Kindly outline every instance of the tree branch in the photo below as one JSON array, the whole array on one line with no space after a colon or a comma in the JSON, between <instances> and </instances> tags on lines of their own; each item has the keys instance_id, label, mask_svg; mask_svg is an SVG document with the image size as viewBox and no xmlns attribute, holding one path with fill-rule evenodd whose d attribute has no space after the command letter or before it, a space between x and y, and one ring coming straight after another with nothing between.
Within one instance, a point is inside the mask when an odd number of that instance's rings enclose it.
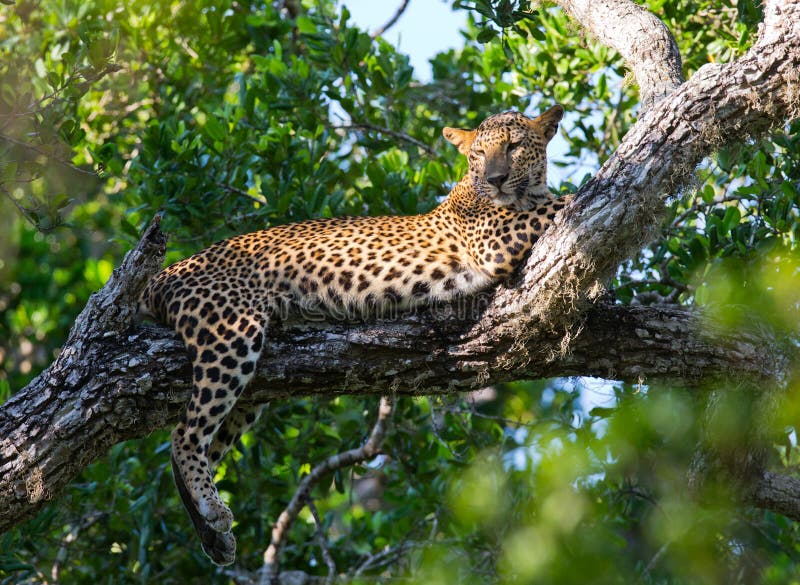
<instances>
[{"instance_id":1,"label":"tree branch","mask_svg":"<svg viewBox=\"0 0 800 585\"><path fill-rule=\"evenodd\" d=\"M442 307L400 318L358 323L296 323L272 330L257 375L240 400L262 403L277 398L317 394L439 394L474 389L499 381L578 375L630 380L666 380L684 383L733 378L773 380L787 369L791 357L772 340L756 332L716 330L692 311L678 307L625 307L599 303L586 314L578 334L572 337L567 354L560 357L564 336L556 332L530 340L515 350L530 355L527 365L504 369L505 347L477 346L468 351L461 349L461 333L480 319L480 302ZM158 325L131 326L136 304L136 290L157 270L164 255L163 237L153 225L103 289L94 295L76 323L60 358L29 385L0 407L0 532L34 514L94 459L119 441L142 437L176 421L190 393L190 365L182 343L167 329Z\"/></svg>"},{"instance_id":2,"label":"tree branch","mask_svg":"<svg viewBox=\"0 0 800 585\"><path fill-rule=\"evenodd\" d=\"M377 420L366 443L360 447L333 455L314 467L309 474L302 479L294 495L273 526L270 544L264 554L264 564L261 570L261 584L266 585L278 585L279 555L289 530L302 509L310 499L310 494L314 487L326 476L340 468L351 466L371 458L379 453L387 430L388 420L393 408L393 399L383 395L380 401Z\"/></svg>"},{"instance_id":3,"label":"tree branch","mask_svg":"<svg viewBox=\"0 0 800 585\"><path fill-rule=\"evenodd\" d=\"M676 307L623 307L593 302L620 262L638 250L654 231L662 212L664 195L682 186L700 159L718 148L797 116L800 75L800 5L768 1L766 21L754 49L730 65L708 65L641 118L597 176L587 184L535 246L522 274L476 302L450 305L403 317L359 323L290 323L272 330L257 376L241 399L257 402L288 396L325 393L430 394L467 390L506 380L585 374L637 382L640 378L685 383L742 378L773 384L784 377L797 352L758 332L722 330L712 327L693 311ZM144 436L175 421L189 394L190 367L182 344L163 327L132 325L139 291L162 264L165 241L156 222L78 317L60 356L44 373L0 407L0 533L38 511L87 465L119 441ZM755 492L765 507L790 511L792 481L781 491L767 474Z\"/></svg>"},{"instance_id":4,"label":"tree branch","mask_svg":"<svg viewBox=\"0 0 800 585\"><path fill-rule=\"evenodd\" d=\"M360 130L384 134L393 138L405 141L419 148L430 156L435 156L436 152L429 146L415 138L405 133L393 130L388 128L367 123L354 123L334 126L334 129L351 130Z\"/></svg>"},{"instance_id":5,"label":"tree branch","mask_svg":"<svg viewBox=\"0 0 800 585\"><path fill-rule=\"evenodd\" d=\"M790 476L767 471L757 486L750 498L751 503L757 507L783 515L796 521L800 521L800 479Z\"/></svg>"},{"instance_id":6,"label":"tree branch","mask_svg":"<svg viewBox=\"0 0 800 585\"><path fill-rule=\"evenodd\" d=\"M402 0L401 5L397 9L391 18L382 26L376 30L369 35L374 39L385 34L399 19L405 11L409 4L410 0Z\"/></svg>"},{"instance_id":7,"label":"tree branch","mask_svg":"<svg viewBox=\"0 0 800 585\"><path fill-rule=\"evenodd\" d=\"M331 553L323 527L322 520L312 498L307 499L307 505L315 522L315 533L320 546L321 554L325 563L328 568L328 574L325 581L325 585L332 585L336 579L337 573L336 565Z\"/></svg>"},{"instance_id":8,"label":"tree branch","mask_svg":"<svg viewBox=\"0 0 800 585\"><path fill-rule=\"evenodd\" d=\"M683 83L680 52L672 34L663 22L645 8L629 0L555 0L567 14L576 19L602 43L618 52L632 71L639 87L642 113L646 112L672 92Z\"/></svg>"},{"instance_id":9,"label":"tree branch","mask_svg":"<svg viewBox=\"0 0 800 585\"><path fill-rule=\"evenodd\" d=\"M709 64L638 120L596 176L582 187L564 213L556 217L555 228L547 231L533 249L519 281L500 289L480 321L466 336L465 349L478 345L517 347L521 340L551 331L568 331L580 317L582 304L598 296L621 262L634 255L651 238L663 215L663 199L686 185L700 161L721 147L760 133L800 113L800 3L772 2L765 7L766 12L781 4L784 18L770 21L777 31L764 24L758 41L742 58L728 65ZM521 354L509 357L514 362L527 359Z\"/></svg>"},{"instance_id":10,"label":"tree branch","mask_svg":"<svg viewBox=\"0 0 800 585\"><path fill-rule=\"evenodd\" d=\"M98 177L98 173L92 170L89 170L79 167L71 162L63 159L36 146L16 139L10 136L0 133L0 142L4 141L19 147L21 147L49 159L74 172L94 177Z\"/></svg>"}]
</instances>

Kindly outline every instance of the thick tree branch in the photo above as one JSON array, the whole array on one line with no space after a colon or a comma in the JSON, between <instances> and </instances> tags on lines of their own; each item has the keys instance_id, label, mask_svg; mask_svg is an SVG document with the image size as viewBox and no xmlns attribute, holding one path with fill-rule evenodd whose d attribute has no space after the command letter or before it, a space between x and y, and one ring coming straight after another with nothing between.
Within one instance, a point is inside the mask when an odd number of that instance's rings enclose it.
<instances>
[{"instance_id":1,"label":"thick tree branch","mask_svg":"<svg viewBox=\"0 0 800 585\"><path fill-rule=\"evenodd\" d=\"M357 323L296 323L272 331L256 377L242 399L257 402L307 394L366 393L431 394L467 390L506 380L581 375L630 380L667 380L682 383L738 378L772 381L786 370L790 357L768 338L756 332L715 330L691 311L678 307L625 307L600 303L588 312L567 353L556 360L564 337L556 332L528 341L517 350L532 356L523 367L502 369L505 348L479 345L468 351L461 349L461 332L480 319L480 303L448 306L399 319ZM0 532L33 514L68 483L84 467L118 441L145 436L176 421L189 395L190 366L182 343L162 326L119 326L131 320L136 296L131 294L162 263L163 241L156 230L149 230L138 247L132 251L103 290L96 294L80 317L60 358L42 375L0 407Z\"/></svg>"},{"instance_id":2,"label":"thick tree branch","mask_svg":"<svg viewBox=\"0 0 800 585\"><path fill-rule=\"evenodd\" d=\"M575 308L597 296L622 262L636 253L651 238L663 215L663 198L686 185L698 163L724 145L737 142L800 114L800 2L771 2L764 7L766 12L782 10L782 18L769 20L755 45L742 58L728 65L708 64L641 118L628 133L617 150L593 179L583 186L563 214L556 218L556 229L549 229L537 244L527 262L520 282L500 290L477 326L469 334L465 349L478 345L517 347L523 339L551 331L568 331L582 313ZM527 356L510 352L509 360L524 360Z\"/></svg>"},{"instance_id":3,"label":"thick tree branch","mask_svg":"<svg viewBox=\"0 0 800 585\"><path fill-rule=\"evenodd\" d=\"M715 330L686 308L590 305L620 262L636 252L657 227L665 195L681 187L701 159L718 148L797 116L800 88L800 5L776 2L766 4L767 20L757 45L737 63L708 66L642 117L598 175L581 189L573 203L536 245L521 276L496 290L484 303L440 307L423 314L366 323L290 324L273 329L257 378L242 399L261 402L279 397L318 393L381 393L430 394L469 389L504 380L573 375L591 375L635 381L641 378L687 383L736 377L773 383L782 378L795 354L757 332ZM181 344L161 326L131 326L138 291L162 263L164 241L155 225L78 318L61 355L42 375L0 407L0 532L32 515L74 478L82 468L120 441L145 435L174 421L188 398L189 365ZM777 510L800 509L799 492L777 490L767 474L756 491L765 506L773 503Z\"/></svg>"},{"instance_id":4,"label":"thick tree branch","mask_svg":"<svg viewBox=\"0 0 800 585\"><path fill-rule=\"evenodd\" d=\"M800 521L800 479L790 476L767 471L757 486L750 498L751 503L756 506L783 515L796 521Z\"/></svg>"},{"instance_id":5,"label":"thick tree branch","mask_svg":"<svg viewBox=\"0 0 800 585\"><path fill-rule=\"evenodd\" d=\"M0 442L0 518L0 533L15 523L14 517L27 517L49 500L84 467L128 432L140 437L135 430L142 417L153 416L157 419L144 426L165 425L164 414L136 412L136 405L121 395L133 390L143 394L148 390L146 369L129 377L115 378L120 369L133 369L140 364L131 354L125 355L122 333L135 319L139 292L163 263L167 239L159 229L160 216L151 223L134 250L128 253L101 291L92 295L76 321L60 354L53 364L24 389L13 396L0 407L0 426L3 430ZM122 351L116 364L104 363L97 350L112 338ZM86 386L103 387L107 395L103 396L85 392ZM159 363L151 363L151 367L160 368ZM94 419L94 424L82 424Z\"/></svg>"},{"instance_id":6,"label":"thick tree branch","mask_svg":"<svg viewBox=\"0 0 800 585\"><path fill-rule=\"evenodd\" d=\"M670 31L660 19L643 7L629 0L555 0L569 15L577 20L603 44L614 49L621 55L632 72L639 87L642 113L646 112L662 99L672 93L683 81L680 52Z\"/></svg>"}]
</instances>

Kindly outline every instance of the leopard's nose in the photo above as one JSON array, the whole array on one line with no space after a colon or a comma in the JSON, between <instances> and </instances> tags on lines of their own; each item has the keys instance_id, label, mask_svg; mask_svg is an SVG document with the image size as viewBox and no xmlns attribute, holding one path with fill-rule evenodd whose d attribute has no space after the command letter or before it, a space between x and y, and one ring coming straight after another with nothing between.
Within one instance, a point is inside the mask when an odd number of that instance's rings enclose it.
<instances>
[{"instance_id":1,"label":"leopard's nose","mask_svg":"<svg viewBox=\"0 0 800 585\"><path fill-rule=\"evenodd\" d=\"M494 174L487 176L487 181L492 185L499 189L502 188L501 187L508 177L508 174L501 174L497 173L499 174Z\"/></svg>"}]
</instances>

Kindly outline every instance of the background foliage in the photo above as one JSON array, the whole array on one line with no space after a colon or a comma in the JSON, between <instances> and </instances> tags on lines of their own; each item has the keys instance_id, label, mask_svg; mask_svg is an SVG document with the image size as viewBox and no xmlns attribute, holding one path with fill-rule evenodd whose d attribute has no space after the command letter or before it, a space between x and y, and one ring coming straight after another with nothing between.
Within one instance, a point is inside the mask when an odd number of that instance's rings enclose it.
<instances>
[{"instance_id":1,"label":"background foliage","mask_svg":"<svg viewBox=\"0 0 800 585\"><path fill-rule=\"evenodd\" d=\"M617 54L592 42L556 8L506 0L455 0L454 7L470 14L462 46L433 57L433 78L422 84L402 52L352 25L346 8L329 0L275 3L234 0L121 2L117 0L20 0L0 13L0 402L52 361L74 317L158 209L166 212L164 227L171 233L169 260L176 260L226 235L317 216L422 212L432 208L465 169L465 162L438 136L442 126L473 126L488 114L509 108L535 112L558 101L570 112L563 128L559 191L573 191L610 155L637 115L638 94ZM732 506L722 484L698 500L686 497L686 479L705 402L697 392L584 380L515 383L466 399L400 399L385 455L368 467L336 475L315 497L337 569L362 582L491 583L605 583L786 583L800 580L797 526L782 517ZM702 305L730 327L761 322L797 335L800 141L796 122L767 138L723 150L702 164L693 187L671 197L661 236L621 269L611 289L620 303L665 301ZM230 577L209 569L178 500L167 466L167 432L112 448L40 516L0 537L0 583L226 583ZM256 569L271 525L311 463L363 441L377 405L372 399L339 397L276 404L222 466L217 479L237 512L240 563ZM681 49L687 78L706 62L727 62L749 48L761 15L752 1L649 0L646 4L668 23ZM797 468L796 425L800 385L795 381L769 435L775 464ZM307 510L284 553L284 566L321 574L328 572ZM730 415L718 436L729 440L749 424L739 391L727 389Z\"/></svg>"}]
</instances>

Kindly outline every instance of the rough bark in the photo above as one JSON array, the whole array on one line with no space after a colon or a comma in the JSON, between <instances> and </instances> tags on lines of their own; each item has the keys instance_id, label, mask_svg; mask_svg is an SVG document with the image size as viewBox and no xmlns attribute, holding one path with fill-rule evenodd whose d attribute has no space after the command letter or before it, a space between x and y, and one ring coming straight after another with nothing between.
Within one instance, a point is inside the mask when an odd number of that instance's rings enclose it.
<instances>
[{"instance_id":1,"label":"rough bark","mask_svg":"<svg viewBox=\"0 0 800 585\"><path fill-rule=\"evenodd\" d=\"M777 30L763 25L758 41L743 57L728 65L708 64L638 120L626 135L616 152L593 178L581 188L571 205L556 220L555 227L542 236L526 263L521 281L498 291L480 322L467 334L466 348L472 344L517 347L520 341L550 331L567 332L580 316L580 304L597 296L622 262L632 256L651 238L662 217L664 198L686 186L699 162L719 148L757 134L800 114L800 3L774 2L765 5L765 12L780 11L782 18L767 19ZM512 351L507 356L509 361L524 361L525 356Z\"/></svg>"},{"instance_id":2,"label":"rough bark","mask_svg":"<svg viewBox=\"0 0 800 585\"><path fill-rule=\"evenodd\" d=\"M468 390L507 380L584 375L637 382L642 380L694 385L733 378L771 382L785 374L791 356L765 333L717 329L689 309L674 306L628 307L599 302L587 312L565 355L562 351L563 336L555 332L529 340L515 351L525 352L532 358L512 369L493 366L503 362L505 348L473 344L468 348L462 347L462 331L481 319L480 302L472 304L451 305L397 319L355 323L296 323L273 329L255 379L241 400L257 402L313 394L436 394ZM189 396L190 366L182 343L164 326L135 324L136 291L163 260L163 238L155 223L77 320L68 345L54 364L0 408L0 532L33 514L62 489L85 466L120 441L141 437L175 422Z\"/></svg>"},{"instance_id":3,"label":"rough bark","mask_svg":"<svg viewBox=\"0 0 800 585\"><path fill-rule=\"evenodd\" d=\"M800 522L800 496L800 479L772 472L766 471L749 499L752 504L758 507L777 513Z\"/></svg>"},{"instance_id":4,"label":"rough bark","mask_svg":"<svg viewBox=\"0 0 800 585\"><path fill-rule=\"evenodd\" d=\"M677 45L670 31L662 21L643 7L628 0L555 0L559 5L602 43L616 50L621 55L632 72L639 87L642 112L648 111L659 101L674 91L683 81L681 58Z\"/></svg>"},{"instance_id":5,"label":"rough bark","mask_svg":"<svg viewBox=\"0 0 800 585\"><path fill-rule=\"evenodd\" d=\"M0 407L0 518L0 532L37 510L101 453L127 436L139 436L140 427L152 429L165 424L162 414L138 410L138 402L127 397L130 391L140 395L147 392L147 364L141 364L134 355L126 352L122 331L129 328L135 317L138 293L163 262L166 240L155 219L135 249L128 254L101 291L92 295L87 305L78 317L58 358L27 387L13 396ZM120 347L111 354L98 353L98 349L110 342ZM132 371L134 375L119 377L119 373ZM159 351L157 342L151 350Z\"/></svg>"},{"instance_id":6,"label":"rough bark","mask_svg":"<svg viewBox=\"0 0 800 585\"><path fill-rule=\"evenodd\" d=\"M659 222L664 196L682 187L699 161L717 148L797 116L800 79L800 5L773 1L765 6L767 17L758 43L741 59L729 65L708 65L643 116L625 138L620 148L538 243L520 276L477 305L436 308L431 312L369 323L291 324L273 330L259 372L244 399L258 401L303 394L387 392L427 394L465 390L504 380L572 375L590 375L633 381L642 379L694 384L733 377L773 383L782 379L793 356L767 336L756 332L716 330L691 311L676 307L622 307L594 302L617 266L647 242ZM161 264L164 242L155 225L79 317L59 358L38 378L0 407L0 532L35 513L89 463L118 441L143 436L174 421L188 394L189 367L180 342L162 327L134 325L135 299L144 282ZM767 473L754 491L753 502L799 518L800 493L791 479Z\"/></svg>"}]
</instances>

